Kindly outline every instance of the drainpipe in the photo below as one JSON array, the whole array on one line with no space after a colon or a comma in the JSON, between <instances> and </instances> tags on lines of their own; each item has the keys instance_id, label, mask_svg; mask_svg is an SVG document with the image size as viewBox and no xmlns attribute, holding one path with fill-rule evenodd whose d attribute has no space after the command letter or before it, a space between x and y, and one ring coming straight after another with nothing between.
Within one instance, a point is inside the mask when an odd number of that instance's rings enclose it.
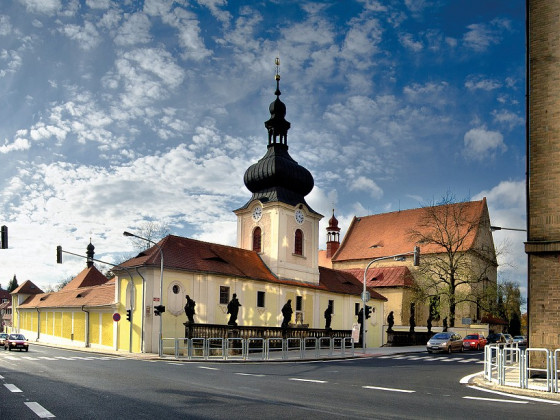
<instances>
[{"instance_id":1,"label":"drainpipe","mask_svg":"<svg viewBox=\"0 0 560 420\"><path fill-rule=\"evenodd\" d=\"M84 306L86 305L82 305L81 308L82 311L85 312L86 319L85 338L85 346L86 348L89 347L89 336L90 324L89 315L90 315L89 311L84 310Z\"/></svg>"},{"instance_id":2,"label":"drainpipe","mask_svg":"<svg viewBox=\"0 0 560 420\"><path fill-rule=\"evenodd\" d=\"M144 353L144 333L145 313L145 309L146 300L145 302L146 297L145 286L146 288L146 283L145 279L140 272L138 267L136 267L136 271L138 274L142 279L142 302L143 302L141 310L142 317L141 318L141 353Z\"/></svg>"},{"instance_id":3,"label":"drainpipe","mask_svg":"<svg viewBox=\"0 0 560 420\"><path fill-rule=\"evenodd\" d=\"M40 316L40 312L38 308L39 307L34 308L36 309L38 315L37 320L37 334L36 341L39 341L40 335L40 322L41 324Z\"/></svg>"}]
</instances>

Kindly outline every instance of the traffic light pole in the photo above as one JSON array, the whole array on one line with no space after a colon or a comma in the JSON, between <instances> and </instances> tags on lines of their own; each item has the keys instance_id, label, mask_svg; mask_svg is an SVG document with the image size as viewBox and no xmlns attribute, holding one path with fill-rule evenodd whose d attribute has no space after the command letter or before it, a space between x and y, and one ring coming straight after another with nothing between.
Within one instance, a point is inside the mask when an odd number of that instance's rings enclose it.
<instances>
[{"instance_id":1,"label":"traffic light pole","mask_svg":"<svg viewBox=\"0 0 560 420\"><path fill-rule=\"evenodd\" d=\"M419 266L420 248L417 246L415 246L413 252L404 253L388 256L376 258L370 261L364 270L363 283L362 304L363 302L362 313L362 345L364 355L367 349L366 340L366 317L367 307L366 303L370 300L370 296L366 289L367 277L367 272L371 265L376 262L383 260L413 255L413 266Z\"/></svg>"}]
</instances>

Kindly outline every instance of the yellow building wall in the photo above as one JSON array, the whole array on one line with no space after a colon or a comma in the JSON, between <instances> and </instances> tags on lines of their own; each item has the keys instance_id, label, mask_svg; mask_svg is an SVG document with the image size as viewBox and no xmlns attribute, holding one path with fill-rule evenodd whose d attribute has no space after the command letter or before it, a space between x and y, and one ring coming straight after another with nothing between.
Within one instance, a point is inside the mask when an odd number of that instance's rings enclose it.
<instances>
[{"instance_id":1,"label":"yellow building wall","mask_svg":"<svg viewBox=\"0 0 560 420\"><path fill-rule=\"evenodd\" d=\"M89 335L89 342L92 344L99 344L99 336L100 338L99 329L100 325L99 318L99 313L94 312L90 312L89 318L90 322Z\"/></svg>"},{"instance_id":2,"label":"yellow building wall","mask_svg":"<svg viewBox=\"0 0 560 420\"><path fill-rule=\"evenodd\" d=\"M74 312L74 323L73 327L74 335L74 340L77 341L85 342L85 313L82 311L81 311Z\"/></svg>"},{"instance_id":3,"label":"yellow building wall","mask_svg":"<svg viewBox=\"0 0 560 420\"><path fill-rule=\"evenodd\" d=\"M54 328L53 335L59 337L63 336L62 335L62 312L55 312L54 315Z\"/></svg>"},{"instance_id":4,"label":"yellow building wall","mask_svg":"<svg viewBox=\"0 0 560 420\"><path fill-rule=\"evenodd\" d=\"M113 346L113 324L114 322L112 318L113 313L102 313L102 345L107 346Z\"/></svg>"},{"instance_id":5,"label":"yellow building wall","mask_svg":"<svg viewBox=\"0 0 560 420\"><path fill-rule=\"evenodd\" d=\"M47 324L48 316L48 312L41 312L40 329L41 333L44 334L48 334L47 330L48 328L47 329L48 322Z\"/></svg>"},{"instance_id":6,"label":"yellow building wall","mask_svg":"<svg viewBox=\"0 0 560 420\"><path fill-rule=\"evenodd\" d=\"M66 339L71 339L72 337L72 312L62 312L62 329L61 336Z\"/></svg>"}]
</instances>

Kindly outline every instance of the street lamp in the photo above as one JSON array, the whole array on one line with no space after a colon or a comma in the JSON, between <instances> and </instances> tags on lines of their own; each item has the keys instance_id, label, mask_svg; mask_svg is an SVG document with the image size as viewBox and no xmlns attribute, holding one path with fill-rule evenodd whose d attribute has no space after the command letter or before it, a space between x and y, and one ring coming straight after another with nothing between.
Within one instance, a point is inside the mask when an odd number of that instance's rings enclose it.
<instances>
[{"instance_id":1,"label":"street lamp","mask_svg":"<svg viewBox=\"0 0 560 420\"><path fill-rule=\"evenodd\" d=\"M367 272L370 266L374 263L382 260L391 259L398 259L406 256L413 255L413 265L418 267L420 256L420 249L417 245L412 252L404 253L388 256L376 258L370 261L364 270L362 299L363 303L362 318L362 344L364 355L366 351L366 329L365 325L366 313L366 303L370 298L369 294L366 290Z\"/></svg>"},{"instance_id":2,"label":"street lamp","mask_svg":"<svg viewBox=\"0 0 560 420\"><path fill-rule=\"evenodd\" d=\"M525 232L527 231L526 229L512 228L503 227L495 226L490 226L490 229L492 232L502 230L519 231Z\"/></svg>"},{"instance_id":3,"label":"street lamp","mask_svg":"<svg viewBox=\"0 0 560 420\"><path fill-rule=\"evenodd\" d=\"M163 302L163 273L164 267L163 252L160 246L155 242L151 240L126 231L124 231L123 234L124 236L133 237L146 241L154 245L158 248L160 255L160 309ZM159 357L162 357L163 351L162 344L163 346L162 333L162 315L160 311L159 316L160 316L159 321L159 328L158 349L158 353Z\"/></svg>"}]
</instances>

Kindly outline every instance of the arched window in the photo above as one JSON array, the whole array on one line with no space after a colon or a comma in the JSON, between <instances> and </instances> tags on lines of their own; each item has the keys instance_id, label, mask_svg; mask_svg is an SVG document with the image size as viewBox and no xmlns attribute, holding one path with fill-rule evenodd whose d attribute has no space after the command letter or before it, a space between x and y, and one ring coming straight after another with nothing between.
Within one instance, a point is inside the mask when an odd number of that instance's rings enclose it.
<instances>
[{"instance_id":1,"label":"arched window","mask_svg":"<svg viewBox=\"0 0 560 420\"><path fill-rule=\"evenodd\" d=\"M297 229L295 233L295 242L294 253L297 255L303 255L303 233L301 229Z\"/></svg>"},{"instance_id":2,"label":"arched window","mask_svg":"<svg viewBox=\"0 0 560 420\"><path fill-rule=\"evenodd\" d=\"M252 249L257 252L261 252L261 236L262 236L260 227L256 227L253 232L253 245Z\"/></svg>"}]
</instances>

